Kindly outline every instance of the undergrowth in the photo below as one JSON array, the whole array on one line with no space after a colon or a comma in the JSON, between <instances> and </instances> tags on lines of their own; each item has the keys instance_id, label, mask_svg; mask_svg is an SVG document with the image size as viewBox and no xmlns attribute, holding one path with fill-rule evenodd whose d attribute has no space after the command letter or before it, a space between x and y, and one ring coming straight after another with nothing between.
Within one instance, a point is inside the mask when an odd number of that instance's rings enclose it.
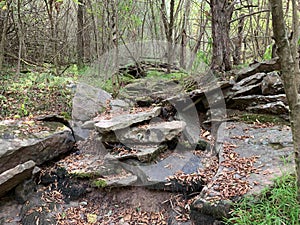
<instances>
[{"instance_id":1,"label":"undergrowth","mask_svg":"<svg viewBox=\"0 0 300 225\"><path fill-rule=\"evenodd\" d=\"M228 225L296 225L300 225L300 207L296 199L297 192L296 189L296 177L293 175L284 175L281 177L276 179L273 187L267 188L258 196L247 197L236 203L235 204L231 213L231 219L226 219L225 223Z\"/></svg>"},{"instance_id":2,"label":"undergrowth","mask_svg":"<svg viewBox=\"0 0 300 225\"><path fill-rule=\"evenodd\" d=\"M0 77L0 85L2 88L0 92L0 103L1 107L0 114L0 119L14 118L15 119L33 115L52 114L58 114L68 118L71 114L72 106L72 99L75 92L67 85L73 83L74 78L67 76L56 76L50 73L44 72L34 72L22 73L18 75L12 71L7 71L2 75Z\"/></svg>"}]
</instances>

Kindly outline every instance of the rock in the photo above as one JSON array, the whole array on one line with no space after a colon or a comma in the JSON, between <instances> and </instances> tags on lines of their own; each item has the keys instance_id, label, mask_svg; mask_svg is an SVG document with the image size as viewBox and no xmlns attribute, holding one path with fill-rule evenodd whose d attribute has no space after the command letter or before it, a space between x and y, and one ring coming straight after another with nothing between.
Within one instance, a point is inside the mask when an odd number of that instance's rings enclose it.
<instances>
[{"instance_id":1,"label":"rock","mask_svg":"<svg viewBox=\"0 0 300 225\"><path fill-rule=\"evenodd\" d=\"M261 92L260 83L256 83L258 84L255 84L243 87L237 91L235 92L233 92L232 96L229 98L233 98L235 97L248 95L261 94Z\"/></svg>"},{"instance_id":2,"label":"rock","mask_svg":"<svg viewBox=\"0 0 300 225\"><path fill-rule=\"evenodd\" d=\"M146 78L138 79L132 83L125 86L118 96L119 99L124 99L129 100L133 102L137 102L139 106L148 106L161 100L170 97L174 96L174 94L183 93L183 87L176 81L168 80L161 78L155 77L149 78L150 77Z\"/></svg>"},{"instance_id":3,"label":"rock","mask_svg":"<svg viewBox=\"0 0 300 225\"><path fill-rule=\"evenodd\" d=\"M4 172L0 174L0 197L23 181L31 177L32 176L32 172L35 166L36 165L34 161L30 160L26 162L16 166L13 168L9 169Z\"/></svg>"},{"instance_id":4,"label":"rock","mask_svg":"<svg viewBox=\"0 0 300 225\"><path fill-rule=\"evenodd\" d=\"M243 79L235 84L234 85L232 88L232 91L240 91L240 90L245 88L247 86L254 85L260 83L261 83L261 82L266 75L265 73L258 73L253 75L252 75Z\"/></svg>"},{"instance_id":5,"label":"rock","mask_svg":"<svg viewBox=\"0 0 300 225\"><path fill-rule=\"evenodd\" d=\"M275 70L280 70L280 65L278 61L278 58L275 58L268 61L260 62L256 62L249 66L242 69L237 73L236 77L236 81L240 81L241 80L252 75L263 72L266 73L271 72Z\"/></svg>"},{"instance_id":6,"label":"rock","mask_svg":"<svg viewBox=\"0 0 300 225\"><path fill-rule=\"evenodd\" d=\"M172 181L172 182L167 179L168 177L173 176L176 172L181 171L187 174L191 174L197 172L199 168L203 168L201 160L198 156L194 155L192 151L184 151L182 152L175 152L166 158L155 164L151 165L132 165L131 167L129 163L123 165L125 169L138 176L141 181L141 185L147 186L149 188L154 189L184 192L185 193L196 192L202 189L203 184L201 180L188 186Z\"/></svg>"},{"instance_id":7,"label":"rock","mask_svg":"<svg viewBox=\"0 0 300 225\"><path fill-rule=\"evenodd\" d=\"M106 109L107 105L107 101L111 99L112 98L110 94L103 90L98 88L93 87L89 85L82 83L77 86L75 97L74 96L73 100L72 119L76 121L86 121L92 119L97 113L102 112Z\"/></svg>"},{"instance_id":8,"label":"rock","mask_svg":"<svg viewBox=\"0 0 300 225\"><path fill-rule=\"evenodd\" d=\"M158 154L166 150L167 146L165 145L134 145L136 146L131 146L129 147L133 150L131 152L129 149L127 153L121 153L117 154L111 153L107 154L104 159L109 161L120 160L122 161L126 159L137 159L141 162L150 162L156 158Z\"/></svg>"},{"instance_id":9,"label":"rock","mask_svg":"<svg viewBox=\"0 0 300 225\"><path fill-rule=\"evenodd\" d=\"M138 123L149 120L160 115L161 109L160 107L156 107L152 109L152 110L144 112L140 112L135 114L130 114L120 115L113 118L109 120L103 120L95 124L95 127L101 134L126 128L132 125L133 124Z\"/></svg>"},{"instance_id":10,"label":"rock","mask_svg":"<svg viewBox=\"0 0 300 225\"><path fill-rule=\"evenodd\" d=\"M137 176L133 175L129 175L125 176L117 177L105 179L106 183L106 187L126 187L133 186L137 181Z\"/></svg>"},{"instance_id":11,"label":"rock","mask_svg":"<svg viewBox=\"0 0 300 225\"><path fill-rule=\"evenodd\" d=\"M23 204L28 200L31 194L35 191L36 187L36 185L32 179L28 179L30 180L26 180L19 184L15 189L15 199L19 202L17 203Z\"/></svg>"},{"instance_id":12,"label":"rock","mask_svg":"<svg viewBox=\"0 0 300 225\"><path fill-rule=\"evenodd\" d=\"M278 74L277 72L270 72L272 73L268 73L264 78L261 84L262 94L265 95L269 95L284 94L284 89L282 80Z\"/></svg>"},{"instance_id":13,"label":"rock","mask_svg":"<svg viewBox=\"0 0 300 225\"><path fill-rule=\"evenodd\" d=\"M248 111L254 113L272 114L279 115L284 114L288 114L289 112L289 107L285 105L282 101L278 101L276 102L272 102L270 103L253 106L250 106L245 109Z\"/></svg>"},{"instance_id":14,"label":"rock","mask_svg":"<svg viewBox=\"0 0 300 225\"><path fill-rule=\"evenodd\" d=\"M175 138L184 130L185 126L185 122L181 121L174 121L170 122L165 122L151 123L148 125L146 125L129 129L123 129L116 131L116 135L103 135L103 142L120 142L126 145L135 144L151 144L155 143L158 144L166 141L170 141Z\"/></svg>"},{"instance_id":15,"label":"rock","mask_svg":"<svg viewBox=\"0 0 300 225\"><path fill-rule=\"evenodd\" d=\"M91 132L91 129L94 129L94 122L92 128L88 127L89 128L86 128L83 126L81 121L76 122L74 121L73 120L72 126L74 133L74 134L76 141L84 140L88 138ZM88 120L87 122L89 122Z\"/></svg>"},{"instance_id":16,"label":"rock","mask_svg":"<svg viewBox=\"0 0 300 225\"><path fill-rule=\"evenodd\" d=\"M285 94L279 94L277 95L251 95L235 97L231 99L230 109L231 108L235 108L241 110L245 110L247 107L252 106L259 105L263 105L274 102L280 101L287 105L287 101L286 96Z\"/></svg>"},{"instance_id":17,"label":"rock","mask_svg":"<svg viewBox=\"0 0 300 225\"><path fill-rule=\"evenodd\" d=\"M37 164L35 165L40 165L59 156L60 155L66 153L72 149L74 145L74 140L72 136L71 131L67 128L58 123L44 123L45 129L50 131L42 131L31 134L27 134L27 138L22 136L24 134L19 134L19 136L13 139L0 139L0 173L1 173L27 161L32 160ZM11 132L14 133L18 133L22 130L26 129L28 126L22 122L15 121L12 125L7 125L0 124ZM31 129L41 129L41 125L37 126L32 123L31 125Z\"/></svg>"},{"instance_id":18,"label":"rock","mask_svg":"<svg viewBox=\"0 0 300 225\"><path fill-rule=\"evenodd\" d=\"M111 109L110 111L112 114L121 112L126 111L130 108L130 104L123 100L117 99L113 99L110 101L110 105Z\"/></svg>"},{"instance_id":19,"label":"rock","mask_svg":"<svg viewBox=\"0 0 300 225\"><path fill-rule=\"evenodd\" d=\"M232 203L247 195L258 195L267 187L272 185L275 177L279 176L286 172L288 173L294 170L293 147L291 129L286 126L262 127L247 124L239 122L227 122L220 126L216 142L217 145L221 146L219 155L220 165L216 175L202 190L200 194L191 206L192 214L206 217L207 218L215 218L219 219L223 217L227 217ZM236 193L234 188L241 184L245 184L239 187L244 188L248 187L244 193ZM249 168L246 174L241 173L240 169L244 169ZM228 186L228 190L219 186L224 183ZM234 167L234 164L230 164L231 161L238 162L238 167ZM234 195L224 196L226 192Z\"/></svg>"}]
</instances>

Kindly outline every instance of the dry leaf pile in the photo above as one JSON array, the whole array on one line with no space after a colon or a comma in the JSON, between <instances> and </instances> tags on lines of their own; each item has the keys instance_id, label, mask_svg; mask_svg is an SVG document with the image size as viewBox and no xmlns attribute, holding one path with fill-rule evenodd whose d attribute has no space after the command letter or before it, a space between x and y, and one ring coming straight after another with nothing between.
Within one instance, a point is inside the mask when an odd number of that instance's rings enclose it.
<instances>
[{"instance_id":1,"label":"dry leaf pile","mask_svg":"<svg viewBox=\"0 0 300 225\"><path fill-rule=\"evenodd\" d=\"M133 155L138 153L139 151L136 149L132 149L125 146L116 146L112 149L112 153L119 156L123 156L126 155L131 154Z\"/></svg>"},{"instance_id":2,"label":"dry leaf pile","mask_svg":"<svg viewBox=\"0 0 300 225\"><path fill-rule=\"evenodd\" d=\"M144 225L153 224L157 224L166 225L168 219L165 211L163 210L159 212L148 212L144 211L139 208L132 208L122 209L117 206L114 208L107 210L106 214L101 214L95 205L88 204L75 207L71 207L66 209L62 212L58 213L56 217L58 225L92 225L99 225L122 224L134 225L139 224Z\"/></svg>"},{"instance_id":3,"label":"dry leaf pile","mask_svg":"<svg viewBox=\"0 0 300 225\"><path fill-rule=\"evenodd\" d=\"M224 143L223 146L224 150L223 155L224 160L219 164L224 167L224 168L217 178L213 181L212 185L214 190L218 192L217 196L214 197L217 199L229 199L233 197L240 196L245 194L252 188L249 181L246 179L253 173L260 173L262 169L256 168L254 164L260 156L243 157L239 157L241 156L233 150L238 146L230 143Z\"/></svg>"}]
</instances>

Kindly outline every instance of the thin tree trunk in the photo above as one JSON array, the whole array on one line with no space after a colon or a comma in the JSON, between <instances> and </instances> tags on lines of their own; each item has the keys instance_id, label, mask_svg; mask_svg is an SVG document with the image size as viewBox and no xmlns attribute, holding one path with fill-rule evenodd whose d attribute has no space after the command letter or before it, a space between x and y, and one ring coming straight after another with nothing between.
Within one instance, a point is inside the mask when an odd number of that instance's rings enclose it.
<instances>
[{"instance_id":1,"label":"thin tree trunk","mask_svg":"<svg viewBox=\"0 0 300 225\"><path fill-rule=\"evenodd\" d=\"M84 62L84 44L83 27L84 20L83 17L84 5L84 0L80 0L78 1L77 18L77 63L80 68L83 66Z\"/></svg>"},{"instance_id":2,"label":"thin tree trunk","mask_svg":"<svg viewBox=\"0 0 300 225\"><path fill-rule=\"evenodd\" d=\"M2 70L3 66L5 51L6 38L8 26L9 21L10 7L11 1L7 1L7 6L8 6L6 11L7 11L6 17L5 17L3 25L3 29L1 34L0 49L0 71Z\"/></svg>"},{"instance_id":3,"label":"thin tree trunk","mask_svg":"<svg viewBox=\"0 0 300 225\"><path fill-rule=\"evenodd\" d=\"M292 53L291 44L290 44L287 36L285 23L283 19L283 13L282 0L270 0L271 6L273 31L276 44L278 47L277 51L280 60L279 61L281 65L281 70L284 83L284 87L288 102L290 110L290 119L292 130L294 147L295 161L297 181L297 198L300 203L300 101L298 93L298 86L297 82L300 75L298 63L298 61L293 60L299 56L293 58L293 55L298 53ZM296 13L293 13L293 19L295 19L294 23L297 23L298 17ZM293 7L297 8L296 7L296 3L294 1ZM296 36L298 33L297 28L295 26L296 30ZM293 51L297 52L297 49L293 49ZM298 37L293 37L296 38L298 41Z\"/></svg>"}]
</instances>

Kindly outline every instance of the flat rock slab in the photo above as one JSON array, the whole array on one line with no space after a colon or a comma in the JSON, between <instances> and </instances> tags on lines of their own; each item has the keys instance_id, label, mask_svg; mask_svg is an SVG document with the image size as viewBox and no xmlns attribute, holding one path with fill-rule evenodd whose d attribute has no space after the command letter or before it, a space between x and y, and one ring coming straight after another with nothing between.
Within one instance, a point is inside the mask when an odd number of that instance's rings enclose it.
<instances>
[{"instance_id":1,"label":"flat rock slab","mask_svg":"<svg viewBox=\"0 0 300 225\"><path fill-rule=\"evenodd\" d=\"M7 192L16 186L24 180L25 180L31 177L33 169L34 169L35 165L36 165L34 161L30 160L28 161L4 172L0 174L0 196L2 196Z\"/></svg>"},{"instance_id":2,"label":"flat rock slab","mask_svg":"<svg viewBox=\"0 0 300 225\"><path fill-rule=\"evenodd\" d=\"M201 158L197 156L191 151L182 151L184 152L173 153L166 158L155 164L149 165L136 164L131 161L130 163L122 165L125 169L138 176L141 182L140 186L141 185L149 187L148 188L160 190L179 191L185 192L189 190L194 191L198 191L202 189L202 182L200 181L194 184L189 187L181 184L177 182L172 182L169 178L179 172L187 175L193 174L197 174L198 170L205 167L201 162Z\"/></svg>"},{"instance_id":3,"label":"flat rock slab","mask_svg":"<svg viewBox=\"0 0 300 225\"><path fill-rule=\"evenodd\" d=\"M240 198L245 195L258 194L265 188L273 184L273 179L281 175L286 172L292 172L294 168L292 135L290 127L286 126L266 126L262 124L252 125L241 123L229 122L231 123L224 123L220 126L217 139L217 143L221 146L219 155L220 165L217 173L215 176L202 191L198 198L193 204L192 209L200 213L220 219L228 214L231 202Z\"/></svg>"},{"instance_id":4,"label":"flat rock slab","mask_svg":"<svg viewBox=\"0 0 300 225\"><path fill-rule=\"evenodd\" d=\"M18 165L26 162L32 160L38 165L39 165L69 151L73 148L74 142L70 129L58 123L50 123L46 122L37 124L33 121L0 121L0 173L1 173Z\"/></svg>"},{"instance_id":5,"label":"flat rock slab","mask_svg":"<svg viewBox=\"0 0 300 225\"><path fill-rule=\"evenodd\" d=\"M155 159L158 155L159 154L167 149L167 145L136 145L134 146L129 146L133 149L132 150L108 153L104 158L104 160L109 161L122 160L120 161L127 159L137 159L141 162L149 162Z\"/></svg>"},{"instance_id":6,"label":"flat rock slab","mask_svg":"<svg viewBox=\"0 0 300 225\"><path fill-rule=\"evenodd\" d=\"M133 124L138 123L149 120L160 115L161 111L161 107L156 107L151 110L134 114L128 114L117 116L111 119L107 120L103 120L95 124L95 127L101 134L126 128L132 125Z\"/></svg>"},{"instance_id":7,"label":"flat rock slab","mask_svg":"<svg viewBox=\"0 0 300 225\"><path fill-rule=\"evenodd\" d=\"M145 125L132 128L124 129L118 131L111 135L103 135L103 141L112 142L120 142L126 145L139 144L158 144L166 141L170 141L178 136L186 128L186 123L182 121L173 121L169 122L164 122L150 123L149 125Z\"/></svg>"}]
</instances>

